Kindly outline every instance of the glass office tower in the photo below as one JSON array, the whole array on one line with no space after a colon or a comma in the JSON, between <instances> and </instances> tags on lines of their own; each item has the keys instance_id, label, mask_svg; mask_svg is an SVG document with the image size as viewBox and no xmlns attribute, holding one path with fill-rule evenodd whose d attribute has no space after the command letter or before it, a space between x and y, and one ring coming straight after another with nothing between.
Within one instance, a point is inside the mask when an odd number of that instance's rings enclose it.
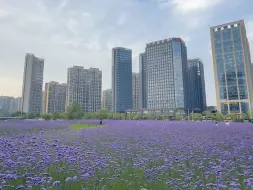
<instances>
[{"instance_id":1,"label":"glass office tower","mask_svg":"<svg viewBox=\"0 0 253 190\"><path fill-rule=\"evenodd\" d=\"M202 112L206 110L206 95L205 86L204 67L203 62L198 58L194 58L196 59L188 59L188 89L189 107L189 111L200 112Z\"/></svg>"},{"instance_id":2,"label":"glass office tower","mask_svg":"<svg viewBox=\"0 0 253 190\"><path fill-rule=\"evenodd\" d=\"M163 40L149 43L146 46L146 69L147 91L147 109L183 109L187 108L187 57L187 49L184 41L180 38L171 38Z\"/></svg>"},{"instance_id":3,"label":"glass office tower","mask_svg":"<svg viewBox=\"0 0 253 190\"><path fill-rule=\"evenodd\" d=\"M249 46L244 22L245 21L241 20L216 26L210 28L212 48L213 59L214 73L216 92L217 104L217 110L225 114L236 113L246 113L250 110L252 110L253 97L252 84L252 67L251 63Z\"/></svg>"},{"instance_id":4,"label":"glass office tower","mask_svg":"<svg viewBox=\"0 0 253 190\"><path fill-rule=\"evenodd\" d=\"M125 48L121 47L117 47L112 49L112 86L113 112L124 112L129 109L131 109L133 104L132 101L132 50Z\"/></svg>"}]
</instances>

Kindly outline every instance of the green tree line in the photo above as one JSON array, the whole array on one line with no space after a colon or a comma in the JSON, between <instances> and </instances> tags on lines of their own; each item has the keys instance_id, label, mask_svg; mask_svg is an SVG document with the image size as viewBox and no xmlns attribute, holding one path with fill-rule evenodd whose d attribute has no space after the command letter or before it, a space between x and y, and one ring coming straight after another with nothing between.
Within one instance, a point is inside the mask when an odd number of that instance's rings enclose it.
<instances>
[{"instance_id":1,"label":"green tree line","mask_svg":"<svg viewBox=\"0 0 253 190\"><path fill-rule=\"evenodd\" d=\"M112 113L105 109L100 109L98 112L94 113L83 113L79 104L75 103L72 104L72 105L68 107L66 112L64 113L42 113L39 115L28 114L20 112L16 112L11 114L10 116L12 117L16 117L22 119L30 119L41 118L45 120L52 120L63 119L67 120L82 119L104 119L125 120L132 120L147 119L145 120L154 119L162 120L165 119L169 119L168 117L164 116L152 116L150 113L146 114L124 113ZM235 113L230 114L225 116L225 115L219 112L213 113L209 111L205 111L202 113L190 113L188 116L184 111L180 111L173 114L175 120L188 120L188 119L197 121L198 120L203 120L203 118L207 118L218 121L222 121L227 119L235 121L239 120L238 119L238 115ZM242 114L240 119L250 119L253 115L253 111L246 114Z\"/></svg>"}]
</instances>

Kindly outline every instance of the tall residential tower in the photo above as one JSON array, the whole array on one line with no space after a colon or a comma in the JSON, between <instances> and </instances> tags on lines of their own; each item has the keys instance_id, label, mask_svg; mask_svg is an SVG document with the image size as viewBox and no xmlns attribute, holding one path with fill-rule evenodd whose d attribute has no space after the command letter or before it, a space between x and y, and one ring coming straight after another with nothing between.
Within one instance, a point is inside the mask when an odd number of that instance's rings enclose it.
<instances>
[{"instance_id":1,"label":"tall residential tower","mask_svg":"<svg viewBox=\"0 0 253 190\"><path fill-rule=\"evenodd\" d=\"M96 68L85 69L81 66L73 66L75 67L68 68L67 89L66 107L74 103L78 103L81 106L82 112L96 112L101 109L102 81L102 71Z\"/></svg>"},{"instance_id":2,"label":"tall residential tower","mask_svg":"<svg viewBox=\"0 0 253 190\"><path fill-rule=\"evenodd\" d=\"M42 105L42 93L43 83L44 63L44 59L38 58L36 57L32 54L26 54L25 60L25 64L23 78L22 100L22 110L23 112L37 115L40 114Z\"/></svg>"},{"instance_id":3,"label":"tall residential tower","mask_svg":"<svg viewBox=\"0 0 253 190\"><path fill-rule=\"evenodd\" d=\"M217 110L225 114L230 114L231 112L238 113L247 113L248 111L253 109L253 89L252 78L253 78L251 61L250 56L250 52L244 21L240 20L241 21L237 21L216 26L210 28L212 48L213 60L214 73L216 92L217 106Z\"/></svg>"},{"instance_id":4,"label":"tall residential tower","mask_svg":"<svg viewBox=\"0 0 253 190\"><path fill-rule=\"evenodd\" d=\"M66 89L67 85L65 84L60 84L57 82L52 81L52 82L47 83L45 84L44 99L44 111L47 113L52 113L56 112L61 113L65 112L66 96Z\"/></svg>"},{"instance_id":5,"label":"tall residential tower","mask_svg":"<svg viewBox=\"0 0 253 190\"><path fill-rule=\"evenodd\" d=\"M124 112L128 109L132 109L132 50L121 47L117 47L112 49L112 86L113 108L113 112Z\"/></svg>"}]
</instances>

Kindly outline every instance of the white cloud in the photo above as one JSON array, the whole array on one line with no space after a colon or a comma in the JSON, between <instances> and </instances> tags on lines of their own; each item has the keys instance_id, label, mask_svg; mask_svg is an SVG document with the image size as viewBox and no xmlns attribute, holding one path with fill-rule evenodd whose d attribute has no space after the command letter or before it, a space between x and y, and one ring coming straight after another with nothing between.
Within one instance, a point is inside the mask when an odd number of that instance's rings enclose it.
<instances>
[{"instance_id":1,"label":"white cloud","mask_svg":"<svg viewBox=\"0 0 253 190\"><path fill-rule=\"evenodd\" d=\"M126 22L127 21L127 17L126 13L122 13L119 17L117 21L117 26L119 27L123 26Z\"/></svg>"},{"instance_id":2,"label":"white cloud","mask_svg":"<svg viewBox=\"0 0 253 190\"><path fill-rule=\"evenodd\" d=\"M68 5L69 1L70 0L61 0L61 1L58 7L57 8L58 12L60 12Z\"/></svg>"},{"instance_id":3,"label":"white cloud","mask_svg":"<svg viewBox=\"0 0 253 190\"><path fill-rule=\"evenodd\" d=\"M2 18L3 19L9 17L11 14L12 13L8 11L3 9L0 9L0 20Z\"/></svg>"},{"instance_id":4,"label":"white cloud","mask_svg":"<svg viewBox=\"0 0 253 190\"><path fill-rule=\"evenodd\" d=\"M179 12L182 14L192 13L196 11L201 11L212 7L221 3L224 0L154 0L161 8L168 7L173 7Z\"/></svg>"},{"instance_id":5,"label":"white cloud","mask_svg":"<svg viewBox=\"0 0 253 190\"><path fill-rule=\"evenodd\" d=\"M213 11L214 6L223 0L214 0L210 1L204 0L126 0L122 1L116 0L77 0L73 1L67 0L28 0L24 1L10 0L0 0L0 29L1 33L0 38L0 69L0 92L6 95L11 95L20 96L25 53L30 52L45 59L44 83L51 80L62 82L66 82L67 68L74 65L83 65L85 68L94 67L100 68L103 72L103 89L110 88L111 84L111 48L117 46L121 46L133 49L133 70L138 72L138 54L144 51L145 45L148 42L176 36L180 36L186 41L189 54L190 57L200 56L208 66L211 62L211 57L208 53L209 32L207 24L210 18L217 13ZM207 72L207 84L213 84L213 75ZM154 1L165 8L160 9ZM15 90L9 88L9 86L13 86ZM212 90L209 90L208 94L212 94ZM221 14L230 14L226 12Z\"/></svg>"},{"instance_id":6,"label":"white cloud","mask_svg":"<svg viewBox=\"0 0 253 190\"><path fill-rule=\"evenodd\" d=\"M199 11L202 10L207 9L218 4L222 2L222 0L172 0L171 4L176 7L176 9L182 13L190 13L195 11Z\"/></svg>"}]
</instances>

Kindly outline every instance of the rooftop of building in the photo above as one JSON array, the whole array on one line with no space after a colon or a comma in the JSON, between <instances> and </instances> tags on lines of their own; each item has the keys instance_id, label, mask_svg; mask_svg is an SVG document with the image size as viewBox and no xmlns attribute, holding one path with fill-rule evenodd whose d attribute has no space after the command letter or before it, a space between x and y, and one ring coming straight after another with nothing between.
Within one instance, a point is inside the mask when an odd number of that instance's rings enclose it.
<instances>
[{"instance_id":1,"label":"rooftop of building","mask_svg":"<svg viewBox=\"0 0 253 190\"><path fill-rule=\"evenodd\" d=\"M112 49L112 50L116 50L121 49L122 50L133 51L131 49L123 47L115 47L113 48Z\"/></svg>"},{"instance_id":2,"label":"rooftop of building","mask_svg":"<svg viewBox=\"0 0 253 190\"><path fill-rule=\"evenodd\" d=\"M44 61L44 59L42 58L37 57L32 53L26 53L26 56L31 56L39 60Z\"/></svg>"},{"instance_id":3,"label":"rooftop of building","mask_svg":"<svg viewBox=\"0 0 253 190\"><path fill-rule=\"evenodd\" d=\"M201 59L197 57L198 58L189 58L188 61L191 62L198 61L202 62L202 60Z\"/></svg>"},{"instance_id":4,"label":"rooftop of building","mask_svg":"<svg viewBox=\"0 0 253 190\"><path fill-rule=\"evenodd\" d=\"M166 43L172 41L178 41L182 43L185 43L183 39L179 37L173 37L171 38L165 39L156 41L150 42L145 45L149 46L152 45L156 45Z\"/></svg>"},{"instance_id":5,"label":"rooftop of building","mask_svg":"<svg viewBox=\"0 0 253 190\"><path fill-rule=\"evenodd\" d=\"M244 24L244 20L238 20L236 21L230 22L214 26L210 27L212 31L213 30L222 30L228 28L237 27L241 24L245 25Z\"/></svg>"}]
</instances>

